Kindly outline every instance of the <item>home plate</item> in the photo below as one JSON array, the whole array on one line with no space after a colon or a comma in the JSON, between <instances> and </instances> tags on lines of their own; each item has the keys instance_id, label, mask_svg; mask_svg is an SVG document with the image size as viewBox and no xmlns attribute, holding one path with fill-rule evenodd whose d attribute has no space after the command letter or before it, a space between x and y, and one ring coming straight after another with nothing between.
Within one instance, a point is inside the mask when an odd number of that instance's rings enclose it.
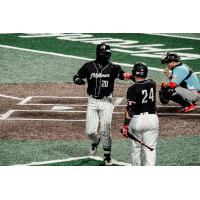
<instances>
[{"instance_id":1,"label":"home plate","mask_svg":"<svg viewBox=\"0 0 200 200\"><path fill-rule=\"evenodd\" d=\"M69 110L74 109L74 107L64 106L55 106L50 109L52 110L58 111L65 110Z\"/></svg>"}]
</instances>

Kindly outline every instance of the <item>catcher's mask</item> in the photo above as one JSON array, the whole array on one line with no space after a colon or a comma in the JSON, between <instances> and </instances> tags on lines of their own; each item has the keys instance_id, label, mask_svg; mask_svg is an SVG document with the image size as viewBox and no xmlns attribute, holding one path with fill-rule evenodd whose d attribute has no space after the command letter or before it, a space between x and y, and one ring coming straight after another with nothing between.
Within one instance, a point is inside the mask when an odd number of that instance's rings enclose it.
<instances>
[{"instance_id":1,"label":"catcher's mask","mask_svg":"<svg viewBox=\"0 0 200 200\"><path fill-rule=\"evenodd\" d=\"M148 73L148 68L146 64L144 63L136 63L133 67L132 72L133 78L136 74L138 77L146 78L146 77Z\"/></svg>"},{"instance_id":2,"label":"catcher's mask","mask_svg":"<svg viewBox=\"0 0 200 200\"><path fill-rule=\"evenodd\" d=\"M107 60L109 60L111 56L111 52L110 47L109 45L105 43L100 43L102 44L98 44L96 48L96 60L102 63L105 63L109 61Z\"/></svg>"},{"instance_id":3,"label":"catcher's mask","mask_svg":"<svg viewBox=\"0 0 200 200\"><path fill-rule=\"evenodd\" d=\"M167 52L161 60L162 65L163 64L167 64L173 61L176 62L180 62L180 58L181 59L179 55L173 52Z\"/></svg>"}]
</instances>

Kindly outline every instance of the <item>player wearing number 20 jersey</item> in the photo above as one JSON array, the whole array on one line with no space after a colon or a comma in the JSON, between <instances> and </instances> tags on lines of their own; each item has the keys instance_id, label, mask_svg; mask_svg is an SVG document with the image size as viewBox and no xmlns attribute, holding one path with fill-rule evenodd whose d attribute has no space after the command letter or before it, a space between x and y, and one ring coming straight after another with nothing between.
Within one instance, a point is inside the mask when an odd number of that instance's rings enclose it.
<instances>
[{"instance_id":1,"label":"player wearing number 20 jersey","mask_svg":"<svg viewBox=\"0 0 200 200\"><path fill-rule=\"evenodd\" d=\"M109 59L111 55L110 46L104 43L97 45L96 52L96 60L85 63L78 71L73 79L75 84L81 85L86 83L83 79L87 79L88 86L87 88L87 92L89 96L88 101L86 116L86 133L92 141L92 144L90 150L90 155L95 155L100 141L100 139L103 145L105 165L111 165L111 148L112 144L111 133L111 123L114 106L112 99L112 94L114 89L114 85L115 79L127 80L131 78L131 74L123 71L120 65L112 64ZM99 134L97 134L98 127L99 125Z\"/></svg>"}]
</instances>

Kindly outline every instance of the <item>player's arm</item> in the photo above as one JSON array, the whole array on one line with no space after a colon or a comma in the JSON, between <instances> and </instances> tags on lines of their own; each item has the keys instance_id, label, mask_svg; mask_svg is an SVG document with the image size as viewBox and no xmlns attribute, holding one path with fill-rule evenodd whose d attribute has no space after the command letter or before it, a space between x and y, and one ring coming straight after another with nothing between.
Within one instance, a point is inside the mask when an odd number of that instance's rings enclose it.
<instances>
[{"instance_id":1,"label":"player's arm","mask_svg":"<svg viewBox=\"0 0 200 200\"><path fill-rule=\"evenodd\" d=\"M78 70L77 74L74 75L73 78L74 83L80 85L84 85L86 83L83 79L87 78L87 65L85 64Z\"/></svg>"},{"instance_id":2,"label":"player's arm","mask_svg":"<svg viewBox=\"0 0 200 200\"><path fill-rule=\"evenodd\" d=\"M132 75L130 73L126 72L123 70L122 70L121 66L118 66L118 78L121 80L127 80L132 79Z\"/></svg>"},{"instance_id":3,"label":"player's arm","mask_svg":"<svg viewBox=\"0 0 200 200\"><path fill-rule=\"evenodd\" d=\"M170 81L172 78L172 70L167 67L164 69L164 74Z\"/></svg>"},{"instance_id":4,"label":"player's arm","mask_svg":"<svg viewBox=\"0 0 200 200\"><path fill-rule=\"evenodd\" d=\"M121 131L123 135L123 136L128 138L128 127L132 117L134 113L132 113L132 110L136 104L135 97L136 99L135 94L135 92L131 89L129 88L127 92L127 103L125 111L124 123L122 127Z\"/></svg>"},{"instance_id":5,"label":"player's arm","mask_svg":"<svg viewBox=\"0 0 200 200\"><path fill-rule=\"evenodd\" d=\"M169 83L165 85L168 87L173 89L180 85L181 85L181 84L187 77L191 73L189 69L187 70L189 71L185 71L181 69L177 68L176 67L173 71L173 75L172 75Z\"/></svg>"},{"instance_id":6,"label":"player's arm","mask_svg":"<svg viewBox=\"0 0 200 200\"><path fill-rule=\"evenodd\" d=\"M131 120L132 115L131 110L132 110L133 102L129 100L128 99L127 104L125 111L124 124L123 123L122 129L121 131L124 137L128 138L128 127Z\"/></svg>"}]
</instances>

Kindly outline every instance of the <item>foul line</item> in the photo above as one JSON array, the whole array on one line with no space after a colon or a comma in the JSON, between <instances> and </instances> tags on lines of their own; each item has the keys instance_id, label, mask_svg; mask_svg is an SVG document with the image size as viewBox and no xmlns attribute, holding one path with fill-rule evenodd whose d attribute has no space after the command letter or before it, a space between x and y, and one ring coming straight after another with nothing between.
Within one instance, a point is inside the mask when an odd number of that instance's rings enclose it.
<instances>
[{"instance_id":1,"label":"foul line","mask_svg":"<svg viewBox=\"0 0 200 200\"><path fill-rule=\"evenodd\" d=\"M49 161L37 162L33 162L26 164L18 164L13 166L27 166L38 165L51 164L55 163L66 162L80 160L87 159L91 159L99 161L103 161L103 158L96 156L85 156L81 157L74 157L66 159L54 160ZM125 166L131 166L131 164L129 163L117 161L113 159L112 158L112 163L115 164Z\"/></svg>"},{"instance_id":2,"label":"foul line","mask_svg":"<svg viewBox=\"0 0 200 200\"><path fill-rule=\"evenodd\" d=\"M11 96L0 94L0 97L8 98L13 99L19 100L23 100L25 98L22 98Z\"/></svg>"},{"instance_id":3,"label":"foul line","mask_svg":"<svg viewBox=\"0 0 200 200\"><path fill-rule=\"evenodd\" d=\"M24 48L17 47L13 46L5 45L0 45L0 47L4 48L13 49L17 50L30 52L43 54L56 56L69 58L76 59L84 60L89 61L91 61L94 60L89 58L77 56L68 55L59 53L49 52L36 50ZM130 67L131 67L132 69L133 65L126 63L112 62L123 66ZM155 71L160 72L165 70L157 68L151 67L149 67L149 69Z\"/></svg>"}]
</instances>

